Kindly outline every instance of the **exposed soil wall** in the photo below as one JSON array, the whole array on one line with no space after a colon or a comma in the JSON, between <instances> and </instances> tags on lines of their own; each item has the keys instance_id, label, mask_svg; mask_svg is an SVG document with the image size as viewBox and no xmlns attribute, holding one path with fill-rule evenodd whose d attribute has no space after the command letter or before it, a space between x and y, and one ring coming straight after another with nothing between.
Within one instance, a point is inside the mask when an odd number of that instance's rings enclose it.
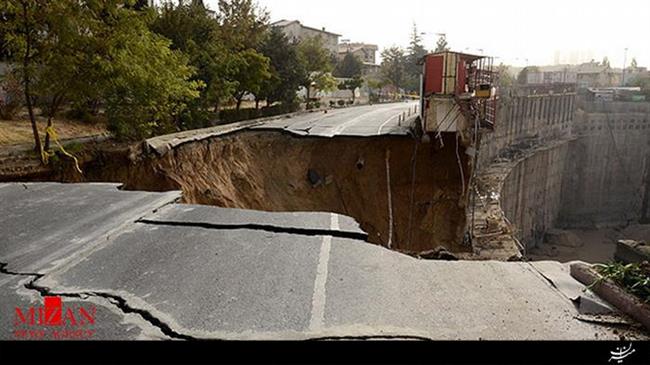
<instances>
[{"instance_id":1,"label":"exposed soil wall","mask_svg":"<svg viewBox=\"0 0 650 365\"><path fill-rule=\"evenodd\" d=\"M227 136L181 146L161 158L150 161L152 169L183 188L185 202L271 211L330 211L354 217L369 234L372 242L387 245L390 219L389 214L386 159L388 155L394 231L392 248L408 251L423 251L442 245L452 250L462 250L459 244L465 227L464 210L461 188L461 178L452 138L446 137L446 148L435 149L433 144L417 144L409 137L339 138L297 138L287 134L263 132L243 132ZM143 189L140 179L132 177L127 182L127 189ZM461 153L466 170L465 153ZM308 176L310 169L312 173L311 182Z\"/></svg>"},{"instance_id":2,"label":"exposed soil wall","mask_svg":"<svg viewBox=\"0 0 650 365\"><path fill-rule=\"evenodd\" d=\"M368 234L371 242L387 246L390 220L386 160L388 155L390 175L390 193L392 201L393 233L391 248L411 253L429 250L442 246L455 253L470 249L461 244L465 229L465 214L467 194L463 194L462 186L468 187L469 177L468 157L462 144L458 148L459 163L454 135L443 135L444 148L437 143L420 143L406 136L303 138L279 132L244 131L181 145L161 157L138 153L138 148L123 149L106 153L97 151L83 166L84 176L75 175L71 169L64 170L55 180L72 181L117 181L125 183L125 189L157 191L182 189L184 202L270 211L330 211L354 217ZM463 170L461 182L460 164Z\"/></svg>"}]
</instances>

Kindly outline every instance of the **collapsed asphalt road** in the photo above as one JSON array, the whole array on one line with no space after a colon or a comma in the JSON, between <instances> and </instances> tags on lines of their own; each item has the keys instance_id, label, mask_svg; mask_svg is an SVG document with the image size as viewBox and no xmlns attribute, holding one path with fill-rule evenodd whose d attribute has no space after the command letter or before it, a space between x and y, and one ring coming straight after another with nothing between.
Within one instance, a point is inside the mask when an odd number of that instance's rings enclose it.
<instances>
[{"instance_id":1,"label":"collapsed asphalt road","mask_svg":"<svg viewBox=\"0 0 650 365\"><path fill-rule=\"evenodd\" d=\"M59 296L63 302L63 326L78 328L83 323L85 339L269 339L368 338L473 339L619 339L619 334L613 328L578 320L579 313L570 298L581 291L560 263L533 264L518 262L421 261L366 242L358 224L349 217L327 213L277 213L177 204L178 192L158 193L120 191L117 184L0 184L0 205L5 214L0 217L1 244L0 249L0 339L20 339L42 334L41 339L52 339L52 322L30 324L29 308L42 308L44 296ZM92 320L80 321L88 308L94 310ZM632 331L625 336L647 338L642 334Z\"/></svg>"}]
</instances>

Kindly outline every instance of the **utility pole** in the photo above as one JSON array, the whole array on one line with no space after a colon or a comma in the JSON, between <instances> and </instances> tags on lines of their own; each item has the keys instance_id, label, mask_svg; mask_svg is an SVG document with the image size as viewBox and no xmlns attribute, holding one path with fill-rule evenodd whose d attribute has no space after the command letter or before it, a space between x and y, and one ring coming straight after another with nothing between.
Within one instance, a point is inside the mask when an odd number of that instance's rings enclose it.
<instances>
[{"instance_id":1,"label":"utility pole","mask_svg":"<svg viewBox=\"0 0 650 365\"><path fill-rule=\"evenodd\" d=\"M624 51L624 61L623 65L622 74L621 87L625 86L625 76L626 60L627 52L628 48L625 48Z\"/></svg>"}]
</instances>

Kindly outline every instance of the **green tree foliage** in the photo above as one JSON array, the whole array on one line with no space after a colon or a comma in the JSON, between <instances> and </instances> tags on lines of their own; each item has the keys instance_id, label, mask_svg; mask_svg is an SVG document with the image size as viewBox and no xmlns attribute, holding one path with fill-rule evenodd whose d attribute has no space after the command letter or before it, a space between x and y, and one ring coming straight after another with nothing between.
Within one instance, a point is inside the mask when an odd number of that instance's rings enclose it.
<instances>
[{"instance_id":1,"label":"green tree foliage","mask_svg":"<svg viewBox=\"0 0 650 365\"><path fill-rule=\"evenodd\" d=\"M360 77L362 72L363 63L352 53L348 52L341 61L337 63L333 74L337 77L346 78Z\"/></svg>"},{"instance_id":2,"label":"green tree foliage","mask_svg":"<svg viewBox=\"0 0 650 365\"><path fill-rule=\"evenodd\" d=\"M605 56L602 61L601 64L601 65L607 67L605 68L610 68L611 66L610 67L610 62L607 56Z\"/></svg>"},{"instance_id":3,"label":"green tree foliage","mask_svg":"<svg viewBox=\"0 0 650 365\"><path fill-rule=\"evenodd\" d=\"M299 88L301 83L307 76L304 64L300 61L297 46L289 41L280 28L273 27L269 32L259 51L270 59L270 72L271 76L262 86L257 95L261 99L266 100L268 104L278 101L288 104L293 103L296 97L296 92Z\"/></svg>"},{"instance_id":4,"label":"green tree foliage","mask_svg":"<svg viewBox=\"0 0 650 365\"><path fill-rule=\"evenodd\" d=\"M636 58L632 58L630 65L629 69L630 68L632 70L636 70L638 68L638 64Z\"/></svg>"},{"instance_id":5,"label":"green tree foliage","mask_svg":"<svg viewBox=\"0 0 650 365\"><path fill-rule=\"evenodd\" d=\"M150 31L141 13L118 7L115 22L102 41L107 50L107 57L101 64L105 82L103 96L106 103L106 111L112 130L118 137L130 139L146 138L155 134L174 130L180 114L187 106L188 101L198 97L203 83L199 80L191 80L194 70L188 64L187 56L169 48L171 41Z\"/></svg>"},{"instance_id":6,"label":"green tree foliage","mask_svg":"<svg viewBox=\"0 0 650 365\"><path fill-rule=\"evenodd\" d=\"M406 75L405 68L406 62L406 58L404 50L398 47L391 47L382 51L382 56L381 73L386 83L393 86L397 89L403 88Z\"/></svg>"},{"instance_id":7,"label":"green tree foliage","mask_svg":"<svg viewBox=\"0 0 650 365\"><path fill-rule=\"evenodd\" d=\"M20 77L31 124L35 145L35 150L43 155L43 148L36 122L34 111L35 94L33 90L38 68L42 61L46 42L48 20L52 18L51 6L54 1L23 0L7 0L0 3L0 11L3 15L4 20L0 25L5 44L8 49L9 60L15 63L17 73Z\"/></svg>"},{"instance_id":8,"label":"green tree foliage","mask_svg":"<svg viewBox=\"0 0 650 365\"><path fill-rule=\"evenodd\" d=\"M509 71L509 67L501 63L497 68L496 72L498 77L499 86L504 87L509 87L514 86L516 80L515 79Z\"/></svg>"},{"instance_id":9,"label":"green tree foliage","mask_svg":"<svg viewBox=\"0 0 650 365\"><path fill-rule=\"evenodd\" d=\"M533 72L539 72L539 68L536 66L527 66L522 69L517 76L517 83L521 85L524 85L528 83L528 73Z\"/></svg>"},{"instance_id":10,"label":"green tree foliage","mask_svg":"<svg viewBox=\"0 0 650 365\"><path fill-rule=\"evenodd\" d=\"M247 94L258 94L263 90L265 83L272 79L269 58L258 52L267 36L269 16L265 10L261 9L251 0L219 0L220 40L226 47L232 61L228 63L230 71L226 78L233 83L232 97L236 100L236 108L240 108L243 97Z\"/></svg>"},{"instance_id":11,"label":"green tree foliage","mask_svg":"<svg viewBox=\"0 0 650 365\"><path fill-rule=\"evenodd\" d=\"M269 19L269 15L267 11L258 7L252 0L219 0L219 15L221 26L222 40L227 47L235 52L242 51L249 49L258 49L264 40L268 27Z\"/></svg>"},{"instance_id":12,"label":"green tree foliage","mask_svg":"<svg viewBox=\"0 0 650 365\"><path fill-rule=\"evenodd\" d=\"M240 109L241 104L243 97L247 94L258 94L261 90L264 84L271 79L272 75L269 71L270 66L269 58L249 48L234 55L237 57L235 69L238 71L234 74L234 79L237 80L234 95L236 102L236 108Z\"/></svg>"},{"instance_id":13,"label":"green tree foliage","mask_svg":"<svg viewBox=\"0 0 650 365\"><path fill-rule=\"evenodd\" d=\"M352 78L344 81L337 86L341 90L350 90L351 92L352 98L352 102L354 105L356 95L355 94L355 90L363 85L363 80L360 76L356 76Z\"/></svg>"},{"instance_id":14,"label":"green tree foliage","mask_svg":"<svg viewBox=\"0 0 650 365\"><path fill-rule=\"evenodd\" d=\"M12 48L11 55L21 77L27 106L33 128L36 149L41 151L44 161L47 154L48 135L44 149L36 126L33 107L36 99L43 108L51 125L54 114L65 102L80 103L89 99L101 99L105 106L109 124L119 138L144 138L156 132L170 130L179 112L183 110L187 101L197 96L201 82L189 81L193 71L187 64L186 57L179 52L170 50L168 40L149 31L153 11L140 11L132 9L133 1L93 1L59 0L55 1L11 0L2 3L1 12L11 14L12 22L2 23L4 39Z\"/></svg>"},{"instance_id":15,"label":"green tree foliage","mask_svg":"<svg viewBox=\"0 0 650 365\"><path fill-rule=\"evenodd\" d=\"M450 49L448 45L448 43L446 39L446 35L442 34L438 39L436 46L435 52L440 52L449 51Z\"/></svg>"},{"instance_id":16,"label":"green tree foliage","mask_svg":"<svg viewBox=\"0 0 650 365\"><path fill-rule=\"evenodd\" d=\"M629 86L640 87L641 89L641 93L645 95L646 99L650 101L650 77L646 76L647 77L638 77L631 82Z\"/></svg>"},{"instance_id":17,"label":"green tree foliage","mask_svg":"<svg viewBox=\"0 0 650 365\"><path fill-rule=\"evenodd\" d=\"M305 77L301 82L301 86L305 87L307 91L307 99L309 102L310 96L310 87L313 86L322 90L329 90L336 87L336 83L333 79L330 73L332 69L330 53L323 45L323 40L319 37L312 37L304 40L298 44L298 51L299 59L303 66L306 72Z\"/></svg>"},{"instance_id":18,"label":"green tree foliage","mask_svg":"<svg viewBox=\"0 0 650 365\"><path fill-rule=\"evenodd\" d=\"M190 107L192 113L195 117L184 121L186 127L201 127L209 123L207 115L197 109L213 107L217 113L221 102L234 94L237 83L233 80L236 67L233 53L228 50L222 41L220 32L221 28L217 17L199 1L175 4L171 2L164 2L159 10L159 14L151 26L153 30L171 40L173 49L177 49L188 55L190 64L196 68L195 80L201 80L205 85L201 92L201 96L197 103L193 103Z\"/></svg>"},{"instance_id":19,"label":"green tree foliage","mask_svg":"<svg viewBox=\"0 0 650 365\"><path fill-rule=\"evenodd\" d=\"M406 80L406 88L410 91L415 91L419 92L419 81L422 70L422 66L419 61L427 54L427 51L422 44L422 39L415 23L414 22L409 44L407 51L405 68Z\"/></svg>"}]
</instances>

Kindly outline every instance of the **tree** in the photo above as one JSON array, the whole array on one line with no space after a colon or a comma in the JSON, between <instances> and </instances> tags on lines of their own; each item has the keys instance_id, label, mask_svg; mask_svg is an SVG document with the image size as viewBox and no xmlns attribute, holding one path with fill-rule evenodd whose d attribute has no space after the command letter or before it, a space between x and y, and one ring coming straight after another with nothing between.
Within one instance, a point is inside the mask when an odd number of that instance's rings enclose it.
<instances>
[{"instance_id":1,"label":"tree","mask_svg":"<svg viewBox=\"0 0 650 365\"><path fill-rule=\"evenodd\" d=\"M232 95L237 102L237 109L240 108L243 96L248 93L256 94L263 90L265 83L273 77L270 71L269 59L256 51L262 46L267 34L269 24L269 14L265 9L261 9L251 0L219 0L220 39L229 53L233 56L232 62L228 63L232 74L228 76L228 80L232 82L234 87Z\"/></svg>"},{"instance_id":2,"label":"tree","mask_svg":"<svg viewBox=\"0 0 650 365\"><path fill-rule=\"evenodd\" d=\"M330 53L327 49L323 47L323 43L321 37L312 37L301 41L298 45L298 51L299 59L305 70L305 77L301 82L301 86L305 87L307 95L307 101L310 101L310 89L312 85L320 89L323 87L327 88L336 87L336 83L332 82L332 78L330 74L332 67L330 61Z\"/></svg>"},{"instance_id":3,"label":"tree","mask_svg":"<svg viewBox=\"0 0 650 365\"><path fill-rule=\"evenodd\" d=\"M641 93L645 95L646 99L646 100L650 100L650 77L646 76L647 77L639 77L633 80L630 84L630 86L634 86L642 88L641 89Z\"/></svg>"},{"instance_id":4,"label":"tree","mask_svg":"<svg viewBox=\"0 0 650 365\"><path fill-rule=\"evenodd\" d=\"M511 74L509 71L509 67L502 63L497 67L497 71L499 86L504 87L510 87L514 85L516 80L515 79Z\"/></svg>"},{"instance_id":5,"label":"tree","mask_svg":"<svg viewBox=\"0 0 650 365\"><path fill-rule=\"evenodd\" d=\"M610 63L607 56L605 56L602 61L601 64L601 65L607 67L605 68L610 68Z\"/></svg>"},{"instance_id":6,"label":"tree","mask_svg":"<svg viewBox=\"0 0 650 365\"><path fill-rule=\"evenodd\" d=\"M630 69L634 71L635 70L639 67L638 66L636 58L632 58L630 66Z\"/></svg>"},{"instance_id":7,"label":"tree","mask_svg":"<svg viewBox=\"0 0 650 365\"><path fill-rule=\"evenodd\" d=\"M391 47L382 51L381 75L385 79L387 83L393 86L397 89L402 88L405 76L405 68L406 58L404 52L404 50L398 47Z\"/></svg>"},{"instance_id":8,"label":"tree","mask_svg":"<svg viewBox=\"0 0 650 365\"><path fill-rule=\"evenodd\" d=\"M536 66L527 66L522 69L517 76L517 83L521 85L527 84L528 82L528 73L535 72L539 72L539 68Z\"/></svg>"},{"instance_id":9,"label":"tree","mask_svg":"<svg viewBox=\"0 0 650 365\"><path fill-rule=\"evenodd\" d=\"M219 15L221 27L221 38L227 48L235 52L243 51L249 49L258 49L265 37L269 21L269 14L265 9L261 9L251 0L219 0Z\"/></svg>"},{"instance_id":10,"label":"tree","mask_svg":"<svg viewBox=\"0 0 650 365\"><path fill-rule=\"evenodd\" d=\"M194 70L188 63L187 56L178 51L170 49L171 41L148 30L147 14L120 7L114 10L115 17L111 19L112 25L104 34L97 34L106 52L99 64L104 82L101 86L103 98L106 104L106 112L109 122L109 126L116 136L123 139L137 139L146 138L158 133L171 131L177 128L176 122L190 101L199 97L203 83L199 80L191 80Z\"/></svg>"},{"instance_id":11,"label":"tree","mask_svg":"<svg viewBox=\"0 0 650 365\"><path fill-rule=\"evenodd\" d=\"M236 54L237 60L237 71L234 75L234 80L236 80L236 85L234 89L234 96L236 100L236 109L239 111L243 97L247 94L256 94L260 92L264 83L270 79L272 75L269 71L269 59L263 55L251 49L247 49Z\"/></svg>"},{"instance_id":12,"label":"tree","mask_svg":"<svg viewBox=\"0 0 650 365\"><path fill-rule=\"evenodd\" d=\"M352 95L352 102L354 105L356 95L355 94L355 90L363 85L363 80L360 76L356 76L352 78L344 81L337 86L341 90L350 90Z\"/></svg>"},{"instance_id":13,"label":"tree","mask_svg":"<svg viewBox=\"0 0 650 365\"><path fill-rule=\"evenodd\" d=\"M337 64L334 72L334 76L338 77L347 78L352 78L361 76L363 64L355 55L350 52L348 52L341 61Z\"/></svg>"},{"instance_id":14,"label":"tree","mask_svg":"<svg viewBox=\"0 0 650 365\"><path fill-rule=\"evenodd\" d=\"M302 80L306 79L306 72L303 63L300 62L297 46L289 41L280 28L273 27L270 31L259 51L270 59L270 71L271 77L263 84L261 89L256 96L256 100L261 99L266 100L268 104L278 101L289 104L294 102L296 96L296 92L299 88Z\"/></svg>"},{"instance_id":15,"label":"tree","mask_svg":"<svg viewBox=\"0 0 650 365\"><path fill-rule=\"evenodd\" d=\"M406 77L406 87L411 91L419 91L419 80L422 70L422 66L420 65L420 61L427 53L427 51L422 44L422 40L416 24L414 22L412 31L411 38L407 52L405 69Z\"/></svg>"},{"instance_id":16,"label":"tree","mask_svg":"<svg viewBox=\"0 0 650 365\"><path fill-rule=\"evenodd\" d=\"M440 52L449 51L450 49L448 46L445 33L444 35L443 33L438 39L436 46L435 52Z\"/></svg>"},{"instance_id":17,"label":"tree","mask_svg":"<svg viewBox=\"0 0 650 365\"><path fill-rule=\"evenodd\" d=\"M218 112L221 101L229 97L235 92L236 82L232 81L237 70L234 52L230 52L222 40L221 27L219 21L202 2L197 0L186 3L175 5L171 2L164 3L151 27L156 32L171 40L171 48L179 50L188 55L190 64L196 68L195 80L201 80L205 85L201 92L199 105L195 105L191 107L214 107L214 111ZM190 121L195 125L201 126L209 121Z\"/></svg>"},{"instance_id":18,"label":"tree","mask_svg":"<svg viewBox=\"0 0 650 365\"><path fill-rule=\"evenodd\" d=\"M10 60L16 64L16 72L20 76L33 134L36 152L40 153L44 162L43 148L36 123L34 111L34 100L33 85L37 68L40 63L47 34L47 20L50 16L49 12L52 1L22 0L8 0L2 2L0 6L0 12L4 14L5 21L1 24L4 41L9 49Z\"/></svg>"}]
</instances>

